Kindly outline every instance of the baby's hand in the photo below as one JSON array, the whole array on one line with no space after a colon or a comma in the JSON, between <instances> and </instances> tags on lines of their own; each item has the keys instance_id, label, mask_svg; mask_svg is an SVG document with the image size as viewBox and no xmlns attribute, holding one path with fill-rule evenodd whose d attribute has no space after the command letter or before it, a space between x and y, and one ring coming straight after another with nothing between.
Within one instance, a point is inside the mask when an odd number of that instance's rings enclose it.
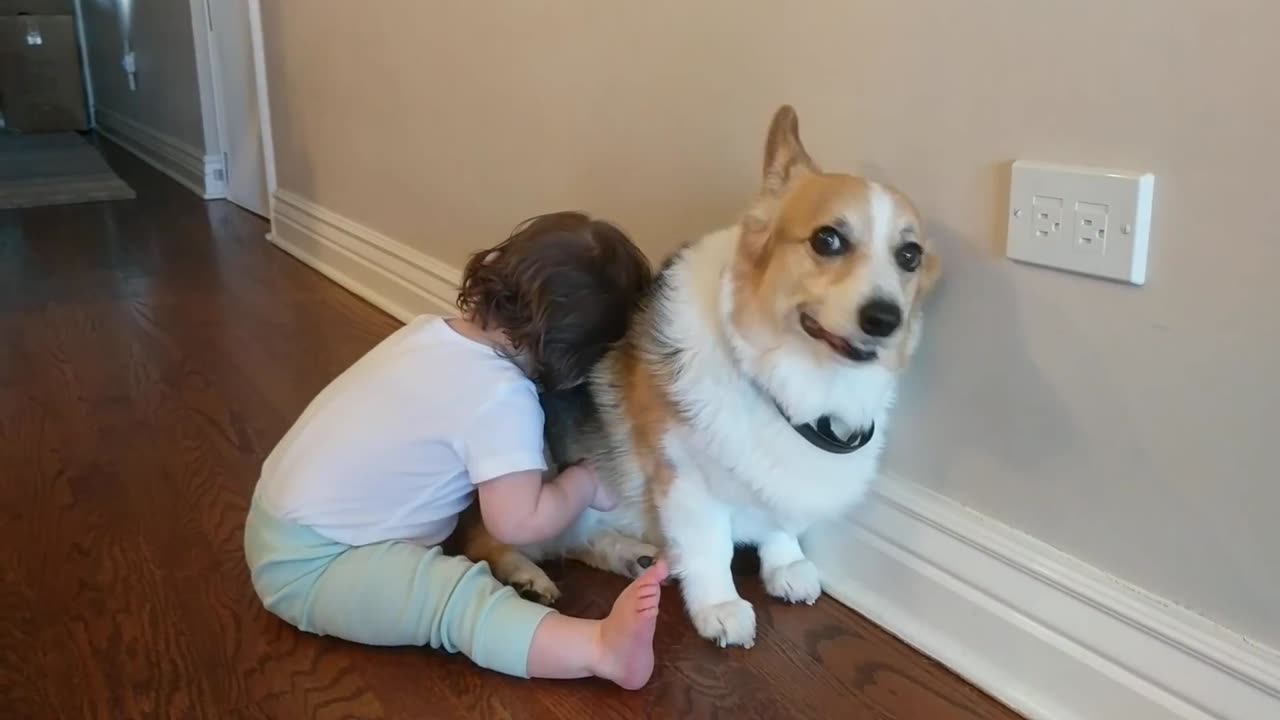
<instances>
[{"instance_id":1,"label":"baby's hand","mask_svg":"<svg viewBox=\"0 0 1280 720\"><path fill-rule=\"evenodd\" d=\"M573 467L578 471L588 474L595 486L595 492L589 506L593 509L604 512L613 510L619 503L619 498L616 492L605 483L601 482L599 476L588 463L583 462Z\"/></svg>"}]
</instances>

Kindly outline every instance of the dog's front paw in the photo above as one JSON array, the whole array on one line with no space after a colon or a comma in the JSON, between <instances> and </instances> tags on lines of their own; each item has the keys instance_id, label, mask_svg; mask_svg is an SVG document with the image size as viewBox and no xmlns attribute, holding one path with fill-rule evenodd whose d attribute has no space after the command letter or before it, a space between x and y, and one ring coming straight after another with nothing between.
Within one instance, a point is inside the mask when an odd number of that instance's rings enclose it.
<instances>
[{"instance_id":1,"label":"dog's front paw","mask_svg":"<svg viewBox=\"0 0 1280 720\"><path fill-rule=\"evenodd\" d=\"M740 597L730 601L691 609L690 614L696 629L702 637L716 643L719 647L738 646L749 648L754 645L756 630L756 619L752 605Z\"/></svg>"},{"instance_id":2,"label":"dog's front paw","mask_svg":"<svg viewBox=\"0 0 1280 720\"><path fill-rule=\"evenodd\" d=\"M530 571L518 571L509 579L509 583L521 597L527 600L550 607L554 605L561 598L561 593L556 584L537 566L533 566Z\"/></svg>"},{"instance_id":3,"label":"dog's front paw","mask_svg":"<svg viewBox=\"0 0 1280 720\"><path fill-rule=\"evenodd\" d=\"M789 564L768 570L764 574L765 589L769 595L787 602L812 604L820 597L822 590L818 570L812 562L806 559L800 559Z\"/></svg>"},{"instance_id":4,"label":"dog's front paw","mask_svg":"<svg viewBox=\"0 0 1280 720\"><path fill-rule=\"evenodd\" d=\"M655 563L659 556L660 552L659 548L645 543L637 542L628 555L623 559L624 575L632 579L638 578L644 571Z\"/></svg>"}]
</instances>

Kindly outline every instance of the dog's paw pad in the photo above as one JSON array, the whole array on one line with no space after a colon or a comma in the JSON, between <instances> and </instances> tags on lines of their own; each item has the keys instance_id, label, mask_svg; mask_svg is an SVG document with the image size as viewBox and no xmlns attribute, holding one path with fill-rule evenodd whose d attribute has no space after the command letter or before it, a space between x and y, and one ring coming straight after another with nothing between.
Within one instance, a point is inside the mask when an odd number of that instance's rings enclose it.
<instances>
[{"instance_id":1,"label":"dog's paw pad","mask_svg":"<svg viewBox=\"0 0 1280 720\"><path fill-rule=\"evenodd\" d=\"M792 603L813 604L820 596L822 591L818 569L812 562L806 559L801 559L784 566L763 572L766 591L771 596Z\"/></svg>"},{"instance_id":2,"label":"dog's paw pad","mask_svg":"<svg viewBox=\"0 0 1280 720\"><path fill-rule=\"evenodd\" d=\"M693 609L689 612L696 629L702 637L715 643L721 647L738 646L749 648L754 645L756 630L756 619L753 607L745 600L739 598L734 600Z\"/></svg>"}]
</instances>

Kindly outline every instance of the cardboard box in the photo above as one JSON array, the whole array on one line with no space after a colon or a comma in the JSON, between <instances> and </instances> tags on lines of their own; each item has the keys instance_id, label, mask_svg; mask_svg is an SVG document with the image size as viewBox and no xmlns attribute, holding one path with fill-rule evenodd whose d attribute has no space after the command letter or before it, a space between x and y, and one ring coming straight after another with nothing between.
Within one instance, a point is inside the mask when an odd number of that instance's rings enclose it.
<instances>
[{"instance_id":1,"label":"cardboard box","mask_svg":"<svg viewBox=\"0 0 1280 720\"><path fill-rule=\"evenodd\" d=\"M85 95L73 17L67 16L30 16L0 17L0 108L8 129L24 132L48 132L85 130L88 126Z\"/></svg>"},{"instance_id":2,"label":"cardboard box","mask_svg":"<svg viewBox=\"0 0 1280 720\"><path fill-rule=\"evenodd\" d=\"M75 14L74 5L74 0L0 0L0 16L19 15L23 14L36 15L66 15L71 16Z\"/></svg>"}]
</instances>

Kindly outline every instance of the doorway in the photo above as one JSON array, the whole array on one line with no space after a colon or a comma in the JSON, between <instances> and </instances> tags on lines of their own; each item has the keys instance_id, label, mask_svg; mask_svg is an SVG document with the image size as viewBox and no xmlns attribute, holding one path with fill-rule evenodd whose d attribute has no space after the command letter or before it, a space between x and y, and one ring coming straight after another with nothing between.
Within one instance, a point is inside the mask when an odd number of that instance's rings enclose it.
<instances>
[{"instance_id":1,"label":"doorway","mask_svg":"<svg viewBox=\"0 0 1280 720\"><path fill-rule=\"evenodd\" d=\"M248 210L264 217L270 217L271 198L275 183L259 0L205 0L209 31L218 133L224 161L227 199Z\"/></svg>"}]
</instances>

